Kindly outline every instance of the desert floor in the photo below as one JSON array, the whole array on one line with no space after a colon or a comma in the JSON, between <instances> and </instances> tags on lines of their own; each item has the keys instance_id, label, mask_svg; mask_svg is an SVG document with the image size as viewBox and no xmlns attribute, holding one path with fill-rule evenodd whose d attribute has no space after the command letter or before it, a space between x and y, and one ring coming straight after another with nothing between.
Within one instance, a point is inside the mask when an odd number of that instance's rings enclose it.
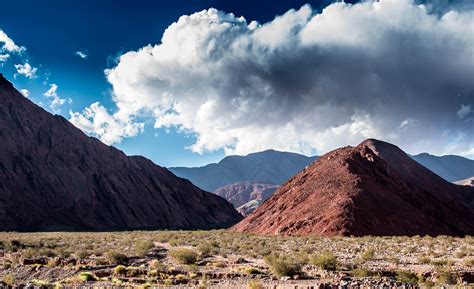
<instances>
[{"instance_id":1,"label":"desert floor","mask_svg":"<svg viewBox=\"0 0 474 289\"><path fill-rule=\"evenodd\" d=\"M457 238L444 236L434 237L335 237L329 238L264 236L230 233L224 230L206 231L150 231L87 233L56 232L52 233L0 233L0 279L3 285L35 285L47 287L60 286L127 286L191 288L320 288L331 285L354 287L360 286L371 287L384 285L393 286L415 286L426 287L446 285L468 286L474 282L474 237Z\"/></svg>"}]
</instances>

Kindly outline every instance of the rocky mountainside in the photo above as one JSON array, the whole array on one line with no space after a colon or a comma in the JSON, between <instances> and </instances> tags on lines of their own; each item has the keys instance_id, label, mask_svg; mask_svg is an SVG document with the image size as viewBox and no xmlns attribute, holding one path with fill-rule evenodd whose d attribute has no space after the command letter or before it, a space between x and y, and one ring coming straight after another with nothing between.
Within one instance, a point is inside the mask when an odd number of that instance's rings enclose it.
<instances>
[{"instance_id":1,"label":"rocky mountainside","mask_svg":"<svg viewBox=\"0 0 474 289\"><path fill-rule=\"evenodd\" d=\"M203 228L225 227L237 223L242 216L223 198L201 190L185 179L177 177L169 171L140 156L126 156L122 151L102 143L98 140L87 136L61 116L53 116L24 97L0 73L0 230L30 231L35 230L93 230Z\"/></svg>"},{"instance_id":2,"label":"rocky mountainside","mask_svg":"<svg viewBox=\"0 0 474 289\"><path fill-rule=\"evenodd\" d=\"M429 169L446 180L451 182L455 182L461 180L474 176L474 161L463 157L454 155L436 156L424 153L416 155L412 156L412 158L425 167Z\"/></svg>"},{"instance_id":3,"label":"rocky mountainside","mask_svg":"<svg viewBox=\"0 0 474 289\"><path fill-rule=\"evenodd\" d=\"M279 186L277 185L255 181L248 181L244 182L240 182L227 185L216 190L214 193L224 198L230 202L236 209L246 204L247 205L239 211L241 214L246 215L255 209L260 204L271 196L276 190Z\"/></svg>"},{"instance_id":4,"label":"rocky mountainside","mask_svg":"<svg viewBox=\"0 0 474 289\"><path fill-rule=\"evenodd\" d=\"M474 194L474 189L451 184L417 163L397 147L391 144L371 139L363 142L356 147L345 147L325 154L317 161L284 184L265 202L260 207L238 224L233 227L231 231L264 234L303 235L310 234L326 236L341 235L459 235L474 234L474 208L468 204Z\"/></svg>"},{"instance_id":5,"label":"rocky mountainside","mask_svg":"<svg viewBox=\"0 0 474 289\"><path fill-rule=\"evenodd\" d=\"M281 152L273 150L269 150L261 152L254 153L244 156L230 156L226 157L217 164L211 164L201 167L190 168L182 167L168 168L176 175L190 180L194 184L202 189L209 191L213 191L226 185L244 181L257 181L279 185L281 184L313 162L317 157L308 157L295 153Z\"/></svg>"}]
</instances>

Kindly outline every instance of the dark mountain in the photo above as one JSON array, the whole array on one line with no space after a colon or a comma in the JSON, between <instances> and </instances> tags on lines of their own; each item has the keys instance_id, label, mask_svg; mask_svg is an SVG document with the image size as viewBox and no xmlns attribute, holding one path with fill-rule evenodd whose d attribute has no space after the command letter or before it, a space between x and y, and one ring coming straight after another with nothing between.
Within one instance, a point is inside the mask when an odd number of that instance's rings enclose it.
<instances>
[{"instance_id":1,"label":"dark mountain","mask_svg":"<svg viewBox=\"0 0 474 289\"><path fill-rule=\"evenodd\" d=\"M140 156L127 156L121 151L113 147L105 145L98 140L87 136L61 116L53 116L24 97L0 73L0 230L28 231L33 230L93 230L203 228L225 227L238 221L242 218L229 203L219 196L203 191L187 180L177 177L169 171Z\"/></svg>"},{"instance_id":2,"label":"dark mountain","mask_svg":"<svg viewBox=\"0 0 474 289\"><path fill-rule=\"evenodd\" d=\"M459 235L474 234L474 209L470 203L474 194L474 188L451 184L419 164L397 147L385 142L370 139L363 142L356 147L345 147L328 153L320 157L317 161L284 184L273 195L251 214L230 230L238 232L248 232L260 234L303 235L310 234L327 236L338 235Z\"/></svg>"},{"instance_id":3,"label":"dark mountain","mask_svg":"<svg viewBox=\"0 0 474 289\"><path fill-rule=\"evenodd\" d=\"M207 191L214 191L223 186L234 183L245 181L258 181L280 185L281 184L313 162L317 157L308 157L295 153L281 152L273 150L269 150L261 152L254 153L244 156L230 156L226 157L217 164L211 164L201 167L192 168L180 167L168 168L176 175L190 180L195 185Z\"/></svg>"},{"instance_id":4,"label":"dark mountain","mask_svg":"<svg viewBox=\"0 0 474 289\"><path fill-rule=\"evenodd\" d=\"M425 153L412 156L412 158L422 165L429 169L446 180L452 182L468 178L474 176L474 161L466 158L454 155L436 156Z\"/></svg>"}]
</instances>

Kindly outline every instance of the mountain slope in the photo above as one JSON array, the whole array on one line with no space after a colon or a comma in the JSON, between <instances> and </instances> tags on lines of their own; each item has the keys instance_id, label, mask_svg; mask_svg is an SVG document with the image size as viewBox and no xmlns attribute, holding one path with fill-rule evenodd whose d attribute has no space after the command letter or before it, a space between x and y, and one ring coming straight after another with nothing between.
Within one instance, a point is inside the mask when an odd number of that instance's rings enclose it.
<instances>
[{"instance_id":1,"label":"mountain slope","mask_svg":"<svg viewBox=\"0 0 474 289\"><path fill-rule=\"evenodd\" d=\"M307 157L300 154L268 150L262 152L254 153L244 156L230 156L226 157L217 164L211 164L201 167L192 168L178 167L168 168L176 175L190 180L194 184L202 189L209 191L214 191L223 186L234 183L245 181L260 181L279 185L303 169L314 161L317 157Z\"/></svg>"},{"instance_id":2,"label":"mountain slope","mask_svg":"<svg viewBox=\"0 0 474 289\"><path fill-rule=\"evenodd\" d=\"M287 182L254 212L232 228L233 231L266 234L301 235L310 234L327 236L338 235L456 235L474 234L474 212L467 199L474 194L474 189L450 184L413 160L396 146L378 140L367 140L356 147L345 147L325 154L317 161ZM463 201L460 196L465 197L467 202Z\"/></svg>"},{"instance_id":3,"label":"mountain slope","mask_svg":"<svg viewBox=\"0 0 474 289\"><path fill-rule=\"evenodd\" d=\"M229 226L242 218L227 201L213 194L202 191L187 180L177 177L166 169L156 165L146 158L137 156L129 157L114 147L106 146L97 139L88 137L61 116L53 116L24 97L0 73L0 230L16 230L20 231L41 230L108 230L154 228L204 228Z\"/></svg>"},{"instance_id":4,"label":"mountain slope","mask_svg":"<svg viewBox=\"0 0 474 289\"><path fill-rule=\"evenodd\" d=\"M243 215L247 215L255 209L260 204L271 196L279 186L271 184L257 181L246 181L231 184L224 186L214 191L215 194L220 196L224 198L230 202L236 209L246 204L247 206L238 211ZM247 203L251 202L251 204Z\"/></svg>"},{"instance_id":5,"label":"mountain slope","mask_svg":"<svg viewBox=\"0 0 474 289\"><path fill-rule=\"evenodd\" d=\"M411 156L412 158L425 167L429 169L446 180L452 182L468 178L469 177L474 176L474 161L466 158L454 155L438 156L431 155L426 153L422 153L417 155Z\"/></svg>"}]
</instances>

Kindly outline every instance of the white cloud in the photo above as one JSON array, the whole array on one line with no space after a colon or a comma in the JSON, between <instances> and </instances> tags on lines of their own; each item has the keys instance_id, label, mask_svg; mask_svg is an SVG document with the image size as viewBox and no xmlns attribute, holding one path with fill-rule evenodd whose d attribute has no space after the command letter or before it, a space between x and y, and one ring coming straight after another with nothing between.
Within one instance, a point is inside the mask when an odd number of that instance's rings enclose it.
<instances>
[{"instance_id":1,"label":"white cloud","mask_svg":"<svg viewBox=\"0 0 474 289\"><path fill-rule=\"evenodd\" d=\"M12 39L8 37L8 36L4 31L0 30L0 44L4 43L3 44L0 48L0 50L11 52L21 53L22 52L26 50L26 48L25 47L16 45Z\"/></svg>"},{"instance_id":2,"label":"white cloud","mask_svg":"<svg viewBox=\"0 0 474 289\"><path fill-rule=\"evenodd\" d=\"M14 65L17 71L18 76L19 75L22 75L28 78L32 79L36 77L37 68L33 67L27 62L24 64L18 64Z\"/></svg>"},{"instance_id":3,"label":"white cloud","mask_svg":"<svg viewBox=\"0 0 474 289\"><path fill-rule=\"evenodd\" d=\"M461 119L465 118L469 115L474 112L471 106L472 105L467 105L461 104L461 108L457 111L457 116Z\"/></svg>"},{"instance_id":4,"label":"white cloud","mask_svg":"<svg viewBox=\"0 0 474 289\"><path fill-rule=\"evenodd\" d=\"M444 151L448 141L440 137L443 131L455 127L462 132L469 130L466 124L459 124L452 112L462 104L472 101L474 66L472 28L474 24L473 11L451 11L443 15L431 15L423 5L415 5L409 0L397 1L382 0L356 4L334 3L318 14L307 5L298 10L292 10L262 25L213 9L206 10L181 18L166 29L159 44L151 45L123 54L115 67L106 71L107 78L113 89L113 99L118 107L111 120L123 120L119 124L130 125L130 121L140 115L153 116L157 128L176 128L183 133L196 135L196 142L189 148L200 153L223 148L228 153L242 154L268 148L308 153L316 150L320 153L342 145L354 144L368 137L377 137L396 142L410 152L429 151L435 153ZM115 128L112 140L135 135L117 135Z\"/></svg>"},{"instance_id":5,"label":"white cloud","mask_svg":"<svg viewBox=\"0 0 474 289\"><path fill-rule=\"evenodd\" d=\"M75 55L81 57L79 58L86 59L88 56L89 55L85 52L81 51L77 51L76 50Z\"/></svg>"},{"instance_id":6,"label":"white cloud","mask_svg":"<svg viewBox=\"0 0 474 289\"><path fill-rule=\"evenodd\" d=\"M9 59L10 55L8 54L0 54L0 65L1 65Z\"/></svg>"},{"instance_id":7,"label":"white cloud","mask_svg":"<svg viewBox=\"0 0 474 289\"><path fill-rule=\"evenodd\" d=\"M19 90L22 95L26 97L28 97L30 93L28 89L21 89Z\"/></svg>"},{"instance_id":8,"label":"white cloud","mask_svg":"<svg viewBox=\"0 0 474 289\"><path fill-rule=\"evenodd\" d=\"M132 119L124 119L120 118L115 115L110 115L104 107L98 103L93 103L90 107L86 108L82 113L70 112L70 121L76 126L85 132L98 137L103 142L107 144L119 143L124 137L132 137L143 131L144 125L143 123L134 123Z\"/></svg>"},{"instance_id":9,"label":"white cloud","mask_svg":"<svg viewBox=\"0 0 474 289\"><path fill-rule=\"evenodd\" d=\"M49 106L54 113L58 113L62 110L59 108L67 102L71 103L72 101L71 99L67 100L63 98L59 97L59 96L57 92L58 88L57 84L50 84L50 88L42 95L45 97L51 99Z\"/></svg>"}]
</instances>

